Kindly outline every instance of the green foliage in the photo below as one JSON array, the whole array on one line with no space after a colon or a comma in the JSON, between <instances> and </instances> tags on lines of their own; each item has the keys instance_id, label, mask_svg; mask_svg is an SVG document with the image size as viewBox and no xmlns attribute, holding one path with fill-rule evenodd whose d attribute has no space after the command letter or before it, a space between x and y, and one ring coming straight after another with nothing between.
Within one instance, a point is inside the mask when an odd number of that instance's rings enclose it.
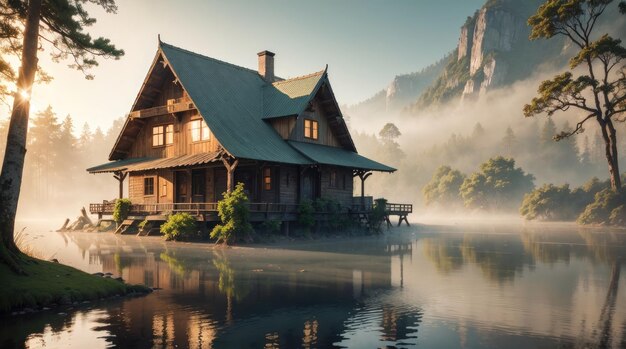
<instances>
[{"instance_id":1,"label":"green foliage","mask_svg":"<svg viewBox=\"0 0 626 349\"><path fill-rule=\"evenodd\" d=\"M238 241L253 231L252 227L249 221L249 209L248 204L249 200L245 192L243 183L238 183L233 191L229 193L224 193L224 199L218 202L218 214L222 223L215 226L210 235L212 238L217 239L217 242L221 242L228 244Z\"/></svg>"},{"instance_id":2,"label":"green foliage","mask_svg":"<svg viewBox=\"0 0 626 349\"><path fill-rule=\"evenodd\" d=\"M113 215L113 218L116 223L121 224L128 216L130 212L132 204L132 202L128 199L122 198L124 199L117 199L115 203Z\"/></svg>"},{"instance_id":3,"label":"green foliage","mask_svg":"<svg viewBox=\"0 0 626 349\"><path fill-rule=\"evenodd\" d=\"M520 168L515 168L515 160L499 156L491 159L481 165L479 171L466 178L460 188L460 193L464 201L466 207L474 209L499 210L504 210L518 208L524 194L532 190L534 186L533 183L534 178L531 174L527 174Z\"/></svg>"},{"instance_id":4,"label":"green foliage","mask_svg":"<svg viewBox=\"0 0 626 349\"><path fill-rule=\"evenodd\" d=\"M587 206L593 202L596 194L601 191L611 187L608 181L601 182L595 177L582 186L570 191L569 185L557 186L550 184L546 184L525 195L519 212L528 220L571 220L576 219Z\"/></svg>"},{"instance_id":5,"label":"green foliage","mask_svg":"<svg viewBox=\"0 0 626 349\"><path fill-rule=\"evenodd\" d=\"M370 227L373 232L380 233L381 231L381 226L384 220L386 214L386 210L387 200L383 198L379 198L374 201L374 206L370 214L369 221L370 219Z\"/></svg>"},{"instance_id":6,"label":"green foliage","mask_svg":"<svg viewBox=\"0 0 626 349\"><path fill-rule=\"evenodd\" d=\"M570 70L541 83L538 90L539 95L523 108L525 116L532 116L544 113L551 115L557 112L566 112L573 109L587 116L581 119L578 113L572 114L579 119L574 130L564 130L555 136L555 140L560 140L584 131L584 124L593 119L605 135L604 140L608 150L607 161L613 190L618 191L621 186L618 171L618 147L615 143L617 138L616 130L613 124L626 110L626 67L622 62L626 57L626 49L621 44L621 40L612 38L608 34L600 35L594 32L599 17L606 11L613 0L547 0L527 22L532 27L530 39L551 38L558 35L566 38L579 50L575 56L570 59ZM574 76L573 71L581 74L577 77Z\"/></svg>"},{"instance_id":7,"label":"green foliage","mask_svg":"<svg viewBox=\"0 0 626 349\"><path fill-rule=\"evenodd\" d=\"M401 136L401 132L400 131L396 125L392 123L386 123L379 133L379 135L383 140L385 142L393 141L400 136Z\"/></svg>"},{"instance_id":8,"label":"green foliage","mask_svg":"<svg viewBox=\"0 0 626 349\"><path fill-rule=\"evenodd\" d=\"M585 209L579 216L577 221L581 224L621 224L624 220L624 205L626 197L626 190L622 188L620 191L615 191L609 188L599 191L595 196L595 200L585 208Z\"/></svg>"},{"instance_id":9,"label":"green foliage","mask_svg":"<svg viewBox=\"0 0 626 349\"><path fill-rule=\"evenodd\" d=\"M267 233L272 234L276 234L280 233L281 225L282 227L282 222L279 220L266 220L260 225L262 230Z\"/></svg>"},{"instance_id":10,"label":"green foliage","mask_svg":"<svg viewBox=\"0 0 626 349\"><path fill-rule=\"evenodd\" d=\"M298 222L300 226L301 226L309 232L311 228L315 225L315 220L314 213L316 209L315 208L312 201L308 200L304 200L298 207Z\"/></svg>"},{"instance_id":11,"label":"green foliage","mask_svg":"<svg viewBox=\"0 0 626 349\"><path fill-rule=\"evenodd\" d=\"M571 192L569 185L557 186L550 184L546 184L525 195L519 212L528 220L540 219L545 220L569 220L576 217L576 213L572 211L570 206Z\"/></svg>"},{"instance_id":12,"label":"green foliage","mask_svg":"<svg viewBox=\"0 0 626 349\"><path fill-rule=\"evenodd\" d=\"M423 189L423 193L426 205L428 206L437 203L443 205L457 205L461 203L461 200L459 194L460 188L464 181L466 176L457 170L454 170L448 166L441 166L435 172L431 180Z\"/></svg>"},{"instance_id":13,"label":"green foliage","mask_svg":"<svg viewBox=\"0 0 626 349\"><path fill-rule=\"evenodd\" d=\"M183 212L170 215L165 223L161 225L160 229L161 233L165 236L166 240L183 240L191 238L197 233L197 224L196 220L193 216L188 213Z\"/></svg>"}]
</instances>

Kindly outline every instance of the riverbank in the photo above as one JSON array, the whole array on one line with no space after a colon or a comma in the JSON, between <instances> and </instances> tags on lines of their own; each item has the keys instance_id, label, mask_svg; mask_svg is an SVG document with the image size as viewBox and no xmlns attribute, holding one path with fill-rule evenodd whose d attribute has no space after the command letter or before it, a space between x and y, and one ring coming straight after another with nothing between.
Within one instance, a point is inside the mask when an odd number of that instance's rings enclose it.
<instances>
[{"instance_id":1,"label":"riverbank","mask_svg":"<svg viewBox=\"0 0 626 349\"><path fill-rule=\"evenodd\" d=\"M151 293L151 289L141 285L130 285L118 280L89 274L74 268L62 264L25 257L27 261L22 265L24 270L28 275L18 275L12 272L7 266L0 264L0 278L2 285L0 289L0 314L5 313L24 311L28 312L72 304L76 302L92 301L112 297L127 295L137 295Z\"/></svg>"}]
</instances>

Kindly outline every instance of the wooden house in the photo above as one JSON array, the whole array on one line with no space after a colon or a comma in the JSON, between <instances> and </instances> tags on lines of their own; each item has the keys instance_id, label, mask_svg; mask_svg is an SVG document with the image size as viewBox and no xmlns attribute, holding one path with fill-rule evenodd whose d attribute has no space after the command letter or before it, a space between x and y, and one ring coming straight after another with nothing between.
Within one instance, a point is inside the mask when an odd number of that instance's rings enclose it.
<instances>
[{"instance_id":1,"label":"wooden house","mask_svg":"<svg viewBox=\"0 0 626 349\"><path fill-rule=\"evenodd\" d=\"M123 182L128 179L128 196L138 210L153 213L181 210L211 211L226 191L232 190L236 183L242 182L252 204L296 205L305 200L320 198L333 199L348 207L353 205L353 179L361 179L361 196L365 179L374 171L395 172L393 168L359 155L333 93L326 69L307 75L285 80L274 75L274 53L267 51L258 53L259 71L241 67L179 48L159 41L159 47L146 77L109 157L110 162L89 168L89 173L113 173L120 183L119 196L123 198ZM92 205L92 213L107 214L112 210L104 206Z\"/></svg>"}]
</instances>

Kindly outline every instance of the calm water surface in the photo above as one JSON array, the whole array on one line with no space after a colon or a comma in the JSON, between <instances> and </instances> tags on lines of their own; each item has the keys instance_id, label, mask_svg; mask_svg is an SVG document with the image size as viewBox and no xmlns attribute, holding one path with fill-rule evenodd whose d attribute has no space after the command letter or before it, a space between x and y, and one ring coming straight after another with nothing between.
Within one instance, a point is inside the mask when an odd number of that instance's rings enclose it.
<instances>
[{"instance_id":1,"label":"calm water surface","mask_svg":"<svg viewBox=\"0 0 626 349\"><path fill-rule=\"evenodd\" d=\"M29 235L31 244L44 255L89 272L108 272L121 276L130 283L140 283L161 289L146 297L88 304L80 307L1 319L0 347L57 348L277 348L413 348L626 348L626 277L619 277L626 260L626 232L551 225L459 227L434 226L395 230L382 237L299 242L282 246L220 249L206 244L165 243L159 238L116 236L109 233L46 233Z\"/></svg>"}]
</instances>

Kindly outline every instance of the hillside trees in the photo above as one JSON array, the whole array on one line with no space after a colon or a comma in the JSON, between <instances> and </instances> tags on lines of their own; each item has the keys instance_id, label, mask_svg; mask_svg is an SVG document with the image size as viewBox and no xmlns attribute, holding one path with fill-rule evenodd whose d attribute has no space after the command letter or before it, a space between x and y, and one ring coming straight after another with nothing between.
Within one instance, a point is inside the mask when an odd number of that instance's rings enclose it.
<instances>
[{"instance_id":1,"label":"hillside trees","mask_svg":"<svg viewBox=\"0 0 626 349\"><path fill-rule=\"evenodd\" d=\"M30 97L38 68L38 51L45 46L50 49L54 60L72 59L71 67L83 72L88 79L94 78L88 70L97 65L97 58L119 58L125 53L112 45L108 39L101 37L93 39L84 29L94 24L96 20L90 16L83 5L87 2L101 7L108 12L115 12L117 8L113 0L2 0L2 12L0 16L0 48L5 52L17 55L22 63L17 75L4 58L0 62L0 76L4 89L0 87L0 92L8 93L6 86L14 84L17 92L13 94L13 102L2 169L0 176L0 261L11 267L15 272L24 273L19 263L22 258L19 250L14 241L14 227L24 167L30 105Z\"/></svg>"},{"instance_id":2,"label":"hillside trees","mask_svg":"<svg viewBox=\"0 0 626 349\"><path fill-rule=\"evenodd\" d=\"M558 112L578 111L584 115L572 130L564 130L555 136L555 140L561 140L582 132L586 123L592 120L599 126L604 144L604 151L609 171L612 189L616 191L622 186L619 172L617 134L614 122L626 112L626 66L622 62L626 56L626 49L621 44L621 40L605 34L596 39L596 23L612 2L612 0L581 0L577 1L555 0L547 0L527 22L532 27L530 39L551 38L558 36L566 37L579 52L570 59L570 70L540 84L537 97L524 107L525 116L530 117L545 113L550 116ZM620 9L624 10L624 3L620 2Z\"/></svg>"},{"instance_id":3,"label":"hillside trees","mask_svg":"<svg viewBox=\"0 0 626 349\"><path fill-rule=\"evenodd\" d=\"M441 166L435 172L431 180L423 189L423 193L426 205L438 204L442 206L462 206L462 201L459 195L460 188L466 177L463 173L448 166Z\"/></svg>"}]
</instances>

